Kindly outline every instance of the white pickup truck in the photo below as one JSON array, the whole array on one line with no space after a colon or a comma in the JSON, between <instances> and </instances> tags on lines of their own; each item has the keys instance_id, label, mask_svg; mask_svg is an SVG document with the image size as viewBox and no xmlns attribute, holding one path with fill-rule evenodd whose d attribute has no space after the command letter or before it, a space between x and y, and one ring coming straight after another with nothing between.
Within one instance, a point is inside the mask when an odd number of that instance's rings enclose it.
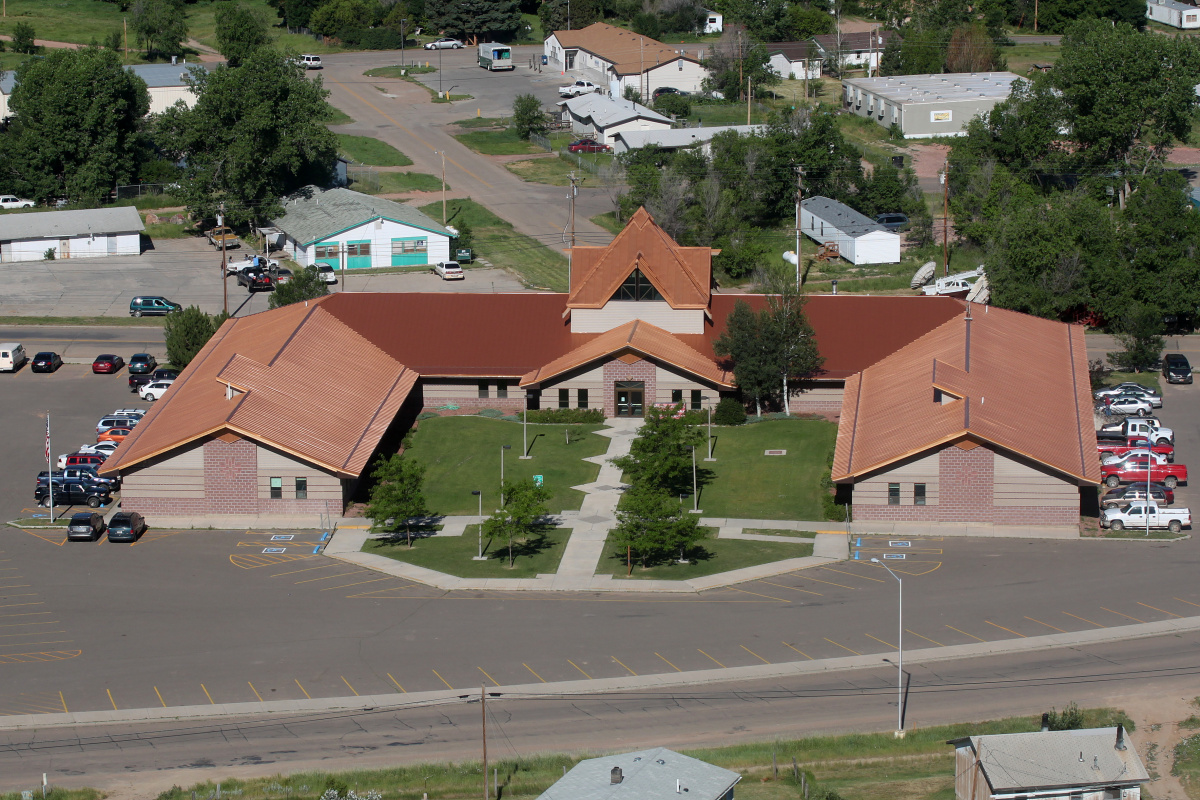
<instances>
[{"instance_id":1,"label":"white pickup truck","mask_svg":"<svg viewBox=\"0 0 1200 800\"><path fill-rule=\"evenodd\" d=\"M1123 436L1141 436L1156 444L1165 442L1174 443L1174 434L1172 429L1164 427L1156 418L1126 418L1120 422L1104 425L1100 430L1101 434L1118 433Z\"/></svg>"},{"instance_id":2,"label":"white pickup truck","mask_svg":"<svg viewBox=\"0 0 1200 800\"><path fill-rule=\"evenodd\" d=\"M1189 508L1161 508L1154 502L1136 501L1124 506L1105 509L1101 512L1100 525L1115 531L1145 529L1147 525L1147 514L1149 518L1149 527L1156 529L1166 528L1173 533L1178 533L1186 525L1191 526L1191 517Z\"/></svg>"},{"instance_id":3,"label":"white pickup truck","mask_svg":"<svg viewBox=\"0 0 1200 800\"><path fill-rule=\"evenodd\" d=\"M577 97L582 95L601 91L601 89L590 81L582 80L577 80L573 84L560 87L558 93L564 97Z\"/></svg>"}]
</instances>

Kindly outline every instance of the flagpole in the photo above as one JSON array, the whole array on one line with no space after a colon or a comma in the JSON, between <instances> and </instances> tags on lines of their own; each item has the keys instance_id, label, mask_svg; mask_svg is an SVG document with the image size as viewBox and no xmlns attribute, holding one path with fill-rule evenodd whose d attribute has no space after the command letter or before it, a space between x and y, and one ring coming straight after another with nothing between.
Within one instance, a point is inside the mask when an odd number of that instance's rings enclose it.
<instances>
[{"instance_id":1,"label":"flagpole","mask_svg":"<svg viewBox=\"0 0 1200 800\"><path fill-rule=\"evenodd\" d=\"M46 425L46 442L45 449L48 471L48 488L49 510L50 522L53 523L55 516L53 492L53 465L51 459L50 412L47 410Z\"/></svg>"}]
</instances>

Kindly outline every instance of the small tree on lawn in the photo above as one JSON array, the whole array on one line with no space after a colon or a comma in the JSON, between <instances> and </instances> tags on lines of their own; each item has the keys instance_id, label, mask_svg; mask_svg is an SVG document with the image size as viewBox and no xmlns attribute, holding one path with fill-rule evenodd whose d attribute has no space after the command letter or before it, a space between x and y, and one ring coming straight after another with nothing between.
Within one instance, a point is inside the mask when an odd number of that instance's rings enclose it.
<instances>
[{"instance_id":1,"label":"small tree on lawn","mask_svg":"<svg viewBox=\"0 0 1200 800\"><path fill-rule=\"evenodd\" d=\"M512 125L520 139L528 140L532 134L544 134L547 129L547 123L538 98L532 94L526 93L517 95L513 103Z\"/></svg>"},{"instance_id":2,"label":"small tree on lawn","mask_svg":"<svg viewBox=\"0 0 1200 800\"><path fill-rule=\"evenodd\" d=\"M505 502L504 507L498 510L484 522L484 533L490 538L500 537L507 539L509 567L513 567L513 539L518 538L524 540L538 531L549 512L547 504L551 495L550 491L543 486L538 486L530 479L519 481L505 481L503 487Z\"/></svg>"},{"instance_id":3,"label":"small tree on lawn","mask_svg":"<svg viewBox=\"0 0 1200 800\"><path fill-rule=\"evenodd\" d=\"M771 397L776 386L775 371L772 367L770 354L774 344L765 335L766 312L754 312L746 301L738 300L726 320L726 328L713 344L715 355L731 359L735 381L744 399L753 398L757 415L761 416L763 399Z\"/></svg>"},{"instance_id":4,"label":"small tree on lawn","mask_svg":"<svg viewBox=\"0 0 1200 800\"><path fill-rule=\"evenodd\" d=\"M394 530L403 522L408 547L412 548L411 523L412 518L428 516L429 512L422 490L425 466L397 452L388 458L380 457L372 474L375 481L365 513L372 519L372 531Z\"/></svg>"},{"instance_id":5,"label":"small tree on lawn","mask_svg":"<svg viewBox=\"0 0 1200 800\"><path fill-rule=\"evenodd\" d=\"M637 438L632 442L629 454L612 460L613 464L628 474L633 485L671 493L691 485L692 454L689 448L702 444L703 434L696 428L675 415L683 409L677 405L666 408L648 406L644 422Z\"/></svg>"},{"instance_id":6,"label":"small tree on lawn","mask_svg":"<svg viewBox=\"0 0 1200 800\"><path fill-rule=\"evenodd\" d=\"M278 285L268 301L269 308L276 308L298 302L315 299L328 294L328 286L314 265L300 269L294 273L292 279L286 283Z\"/></svg>"},{"instance_id":7,"label":"small tree on lawn","mask_svg":"<svg viewBox=\"0 0 1200 800\"><path fill-rule=\"evenodd\" d=\"M168 359L173 366L179 369L185 369L214 334L218 326L214 324L214 319L195 306L190 307L167 315L164 324L164 336Z\"/></svg>"},{"instance_id":8,"label":"small tree on lawn","mask_svg":"<svg viewBox=\"0 0 1200 800\"><path fill-rule=\"evenodd\" d=\"M807 298L801 289L785 273L771 272L764 282L770 292L767 296L768 309L763 321L763 336L772 344L771 363L778 380L782 383L784 412L790 415L788 379L815 373L825 361L820 355L814 332L805 315L804 308Z\"/></svg>"},{"instance_id":9,"label":"small tree on lawn","mask_svg":"<svg viewBox=\"0 0 1200 800\"><path fill-rule=\"evenodd\" d=\"M613 541L620 547L626 548L629 554L636 553L643 567L669 559L678 553L681 561L686 551L702 539L704 535L698 524L698 518L683 511L678 501L664 490L635 484L624 496L620 507L616 513L618 524L613 530Z\"/></svg>"},{"instance_id":10,"label":"small tree on lawn","mask_svg":"<svg viewBox=\"0 0 1200 800\"><path fill-rule=\"evenodd\" d=\"M1107 354L1109 361L1124 371L1140 371L1157 363L1164 346L1162 313L1152 306L1135 303L1118 323L1115 338L1124 350Z\"/></svg>"},{"instance_id":11,"label":"small tree on lawn","mask_svg":"<svg viewBox=\"0 0 1200 800\"><path fill-rule=\"evenodd\" d=\"M11 47L14 52L32 55L38 52L39 48L35 41L35 31L33 27L26 23L18 23L14 26L12 36Z\"/></svg>"}]
</instances>

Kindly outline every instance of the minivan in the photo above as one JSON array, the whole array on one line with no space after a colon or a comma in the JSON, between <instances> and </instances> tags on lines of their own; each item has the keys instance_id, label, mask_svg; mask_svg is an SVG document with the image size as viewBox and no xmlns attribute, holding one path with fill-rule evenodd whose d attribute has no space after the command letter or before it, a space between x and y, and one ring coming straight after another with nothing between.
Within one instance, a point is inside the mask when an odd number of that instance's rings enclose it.
<instances>
[{"instance_id":1,"label":"minivan","mask_svg":"<svg viewBox=\"0 0 1200 800\"><path fill-rule=\"evenodd\" d=\"M180 305L172 302L161 296L137 296L130 301L129 313L134 317L140 317L144 315L165 315L181 309Z\"/></svg>"},{"instance_id":2,"label":"minivan","mask_svg":"<svg viewBox=\"0 0 1200 800\"><path fill-rule=\"evenodd\" d=\"M1183 354L1171 353L1164 356L1162 364L1162 375L1167 379L1168 383L1182 383L1191 384L1193 380L1192 373L1189 361Z\"/></svg>"},{"instance_id":3,"label":"minivan","mask_svg":"<svg viewBox=\"0 0 1200 800\"><path fill-rule=\"evenodd\" d=\"M108 415L100 419L96 427L97 435L111 428L121 427L134 428L140 419L127 416Z\"/></svg>"},{"instance_id":4,"label":"minivan","mask_svg":"<svg viewBox=\"0 0 1200 800\"><path fill-rule=\"evenodd\" d=\"M27 361L28 357L22 344L18 343L2 343L0 346L0 371L15 372Z\"/></svg>"}]
</instances>

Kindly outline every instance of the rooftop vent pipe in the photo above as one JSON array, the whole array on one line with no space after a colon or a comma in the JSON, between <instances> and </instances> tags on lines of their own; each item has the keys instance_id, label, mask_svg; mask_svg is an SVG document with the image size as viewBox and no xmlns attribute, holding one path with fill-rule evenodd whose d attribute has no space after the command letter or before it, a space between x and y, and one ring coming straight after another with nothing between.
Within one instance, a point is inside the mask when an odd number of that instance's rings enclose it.
<instances>
[{"instance_id":1,"label":"rooftop vent pipe","mask_svg":"<svg viewBox=\"0 0 1200 800\"><path fill-rule=\"evenodd\" d=\"M1118 724L1116 734L1115 749L1119 751L1124 751L1128 749L1125 741L1125 732L1122 724Z\"/></svg>"},{"instance_id":2,"label":"rooftop vent pipe","mask_svg":"<svg viewBox=\"0 0 1200 800\"><path fill-rule=\"evenodd\" d=\"M623 780L623 774L620 767L613 767L610 773L610 784L620 784Z\"/></svg>"}]
</instances>

